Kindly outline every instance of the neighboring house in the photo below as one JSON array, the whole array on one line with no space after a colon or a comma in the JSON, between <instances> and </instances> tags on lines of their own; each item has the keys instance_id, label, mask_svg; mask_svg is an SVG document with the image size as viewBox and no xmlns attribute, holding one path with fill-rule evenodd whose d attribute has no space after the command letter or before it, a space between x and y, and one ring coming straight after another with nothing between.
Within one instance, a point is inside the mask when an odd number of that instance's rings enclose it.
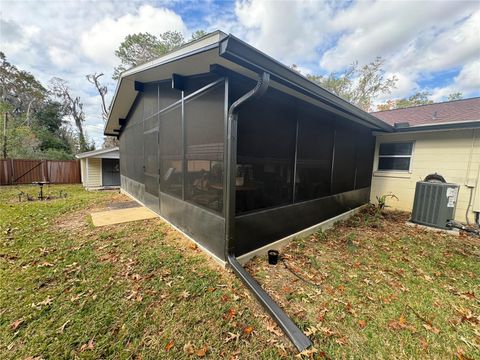
<instances>
[{"instance_id":1,"label":"neighboring house","mask_svg":"<svg viewBox=\"0 0 480 360\"><path fill-rule=\"evenodd\" d=\"M375 204L377 196L390 193L397 196L398 200L388 199L387 204L393 208L411 211L413 203L416 182L425 178L428 174L437 173L443 176L447 182L461 185L456 208L456 220L465 222L467 213L470 222L474 222L480 211L480 184L479 180L480 162L480 98L474 98L372 113L376 117L395 127L395 133L377 133L371 193L371 201Z\"/></svg>"},{"instance_id":2,"label":"neighboring house","mask_svg":"<svg viewBox=\"0 0 480 360\"><path fill-rule=\"evenodd\" d=\"M117 146L116 148L103 149L86 152L75 155L80 160L81 176L82 183L85 188L89 190L111 188L117 188L120 186L119 149Z\"/></svg>"}]
</instances>

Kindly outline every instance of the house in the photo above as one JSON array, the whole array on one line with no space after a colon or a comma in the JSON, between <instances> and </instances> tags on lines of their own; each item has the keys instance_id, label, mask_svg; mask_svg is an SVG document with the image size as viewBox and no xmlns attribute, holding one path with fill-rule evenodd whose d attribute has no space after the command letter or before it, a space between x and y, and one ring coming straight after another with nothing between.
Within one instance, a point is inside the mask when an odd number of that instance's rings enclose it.
<instances>
[{"instance_id":1,"label":"house","mask_svg":"<svg viewBox=\"0 0 480 360\"><path fill-rule=\"evenodd\" d=\"M375 157L371 190L371 202L376 203L376 197L391 193L397 196L398 200L390 199L387 204L393 208L409 211L412 210L416 182L433 173L439 173L447 182L461 185L456 206L456 220L463 222L478 222L480 210L480 184L479 180L480 162L480 97L371 113L376 117L395 127L395 131L390 133L376 133Z\"/></svg>"},{"instance_id":2,"label":"house","mask_svg":"<svg viewBox=\"0 0 480 360\"><path fill-rule=\"evenodd\" d=\"M244 259L278 245L278 241L307 229L312 232L318 224L346 213L369 202L375 139L371 132L393 132L393 127L339 98L287 67L233 36L217 31L201 38L157 59L126 71L120 77L113 99L104 134L119 137L121 189L184 233L220 263L228 263L301 351L312 344L239 263L237 257Z\"/></svg>"},{"instance_id":3,"label":"house","mask_svg":"<svg viewBox=\"0 0 480 360\"><path fill-rule=\"evenodd\" d=\"M120 186L119 151L119 147L102 149L81 153L76 155L76 158L80 159L81 180L84 187L89 190L94 190L112 188L117 188Z\"/></svg>"}]
</instances>

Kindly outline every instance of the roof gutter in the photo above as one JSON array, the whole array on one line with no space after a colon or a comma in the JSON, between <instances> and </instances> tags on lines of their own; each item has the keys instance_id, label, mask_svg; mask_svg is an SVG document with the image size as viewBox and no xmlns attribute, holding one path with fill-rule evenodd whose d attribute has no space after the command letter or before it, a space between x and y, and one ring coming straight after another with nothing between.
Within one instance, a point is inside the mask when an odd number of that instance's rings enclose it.
<instances>
[{"instance_id":1,"label":"roof gutter","mask_svg":"<svg viewBox=\"0 0 480 360\"><path fill-rule=\"evenodd\" d=\"M480 128L480 121L467 121L465 122L453 122L437 124L424 124L406 127L398 128L395 129L395 133L414 132L424 131L447 130L465 129L469 129Z\"/></svg>"},{"instance_id":2,"label":"roof gutter","mask_svg":"<svg viewBox=\"0 0 480 360\"><path fill-rule=\"evenodd\" d=\"M385 122L367 113L319 86L301 75L294 72L291 69L232 35L230 35L220 41L219 55L231 61L251 70L258 73L267 72L271 74L271 80L288 87L300 93L315 99L319 100L335 110L341 112L351 119L360 120L379 131L393 132L395 128Z\"/></svg>"},{"instance_id":3,"label":"roof gutter","mask_svg":"<svg viewBox=\"0 0 480 360\"><path fill-rule=\"evenodd\" d=\"M301 352L313 345L311 341L297 326L268 294L262 288L258 282L243 268L236 258L234 242L235 234L235 197L236 185L235 185L237 162L237 134L238 112L239 108L245 103L261 96L265 93L269 86L270 76L267 72L263 72L262 76L258 80L256 86L233 103L228 110L227 117L227 137L225 173L226 175L225 184L225 226L226 230L225 249L225 258L237 277L239 277L252 293L285 333L300 352Z\"/></svg>"}]
</instances>

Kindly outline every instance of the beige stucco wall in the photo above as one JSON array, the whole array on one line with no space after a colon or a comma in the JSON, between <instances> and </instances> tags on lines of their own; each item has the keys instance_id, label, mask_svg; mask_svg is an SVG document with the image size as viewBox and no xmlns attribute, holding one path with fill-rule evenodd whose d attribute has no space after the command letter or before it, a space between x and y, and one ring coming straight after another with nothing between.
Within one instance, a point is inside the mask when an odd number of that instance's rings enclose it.
<instances>
[{"instance_id":1,"label":"beige stucco wall","mask_svg":"<svg viewBox=\"0 0 480 360\"><path fill-rule=\"evenodd\" d=\"M480 192L479 188L480 156L480 129L467 129L443 131L377 135L374 166L373 171L371 194L371 203L377 203L376 197L389 193L395 194L400 200L388 199L387 204L393 208L411 211L413 203L416 182L424 179L426 175L436 172L442 175L449 182L461 185L456 210L456 220L465 222L465 215L471 190L473 192L472 207L469 212L469 221L474 222L474 211L480 212ZM391 141L414 141L410 172L383 172L377 171L379 143Z\"/></svg>"},{"instance_id":2,"label":"beige stucco wall","mask_svg":"<svg viewBox=\"0 0 480 360\"><path fill-rule=\"evenodd\" d=\"M85 188L93 188L102 186L102 165L101 160L103 159L97 158L82 158L81 161L81 174L82 182Z\"/></svg>"}]
</instances>

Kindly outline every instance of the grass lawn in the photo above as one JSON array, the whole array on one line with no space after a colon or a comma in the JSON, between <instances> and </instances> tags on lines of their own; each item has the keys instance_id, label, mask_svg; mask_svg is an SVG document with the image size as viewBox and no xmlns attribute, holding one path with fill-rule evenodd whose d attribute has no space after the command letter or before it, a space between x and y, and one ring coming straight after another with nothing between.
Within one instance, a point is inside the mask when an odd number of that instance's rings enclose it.
<instances>
[{"instance_id":1,"label":"grass lawn","mask_svg":"<svg viewBox=\"0 0 480 360\"><path fill-rule=\"evenodd\" d=\"M148 220L97 228L93 227L88 216L90 212L103 210L109 202L131 200L114 192L86 192L79 186L52 186L47 192L57 195L62 188L68 193L67 198L41 202L18 202L18 189L11 187L0 188L0 359L43 358L47 359L78 358L152 359L233 358L272 359L292 350L288 342L272 333L278 331L240 282L230 273L220 270L213 261L159 219ZM32 187L20 187L25 192L34 195L38 190Z\"/></svg>"},{"instance_id":2,"label":"grass lawn","mask_svg":"<svg viewBox=\"0 0 480 360\"><path fill-rule=\"evenodd\" d=\"M18 187L0 187L0 359L48 358L191 359L199 358L252 359L293 358L294 349L240 282L232 273L222 270L191 243L158 219L94 228L88 213L104 210L111 201L130 201L125 197L114 192L86 192L79 186L52 186L46 191L57 195L62 188L68 194L67 198L40 202L18 202ZM390 212L377 217L370 209L327 232L294 241L284 251L286 263L296 273L319 286L309 285L295 276L281 263L276 266L268 266L264 257L248 263L248 269L314 341L316 351L310 354L316 358L480 358L480 244L478 239L437 234L405 226L406 214ZM21 187L24 192L36 194L37 188Z\"/></svg>"},{"instance_id":3,"label":"grass lawn","mask_svg":"<svg viewBox=\"0 0 480 360\"><path fill-rule=\"evenodd\" d=\"M249 270L313 340L319 357L338 358L387 358L480 359L480 239L462 235L458 237L429 231L404 225L409 214L398 212L386 212L379 215L373 206L325 232L294 241L283 251L285 262L276 266L269 266L264 259L255 259L248 265ZM293 274L290 269L312 284L308 284Z\"/></svg>"}]
</instances>

